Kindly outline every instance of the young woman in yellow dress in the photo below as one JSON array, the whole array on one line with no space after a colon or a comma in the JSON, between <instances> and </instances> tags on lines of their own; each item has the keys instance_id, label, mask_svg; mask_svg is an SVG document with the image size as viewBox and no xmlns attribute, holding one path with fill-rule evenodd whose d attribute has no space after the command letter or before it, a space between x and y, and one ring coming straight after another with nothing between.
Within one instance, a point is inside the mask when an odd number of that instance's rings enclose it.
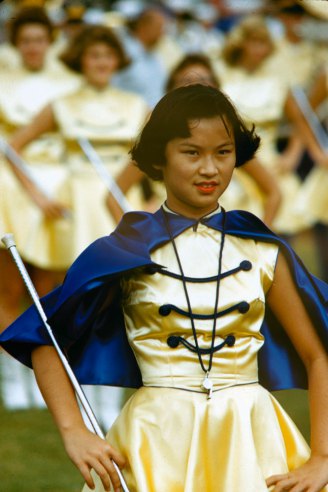
<instances>
[{"instance_id":1,"label":"young woman in yellow dress","mask_svg":"<svg viewBox=\"0 0 328 492\"><path fill-rule=\"evenodd\" d=\"M131 385L139 388L126 404L104 441L85 428L74 392L54 349L46 339L35 308L31 308L0 336L0 344L20 361L33 366L38 382L63 439L68 454L86 481L84 491L121 490L119 478L113 466L113 459L121 469L130 492L194 492L204 490L211 492L280 492L284 491L321 492L328 490L328 315L327 310L328 286L310 275L287 243L274 234L255 215L242 211L225 211L220 202L235 169L251 159L259 146L259 137L244 124L225 95L215 88L202 85L190 85L169 92L156 106L131 152L132 157L143 172L153 179L163 179L167 194L166 203L156 213L136 212L128 213L114 232L90 245L73 264L62 286L43 301L49 322L81 382ZM311 415L311 451L294 424L267 389L303 387L309 385Z\"/></svg>"},{"instance_id":2,"label":"young woman in yellow dress","mask_svg":"<svg viewBox=\"0 0 328 492\"><path fill-rule=\"evenodd\" d=\"M279 185L282 197L280 208L272 225L275 231L287 235L292 235L310 227L311 221L307 214L301 213L295 205L301 184L300 180L294 171L295 161L300 155L300 147L298 139L291 139L290 145L285 150L283 154L279 154L277 148L277 140L279 133L279 126L285 114L295 126L297 115L294 110L294 101L290 93L290 87L285 77L280 77L279 66L271 63L275 47L272 37L264 19L258 16L251 16L242 20L228 35L222 50L222 60L218 65L218 73L220 77L222 90L228 95L248 123L254 123L261 138L261 146L257 155L258 161L273 174Z\"/></svg>"},{"instance_id":3,"label":"young woman in yellow dress","mask_svg":"<svg viewBox=\"0 0 328 492\"><path fill-rule=\"evenodd\" d=\"M128 151L131 142L136 136L144 122L148 113L148 107L141 97L110 86L110 78L113 73L126 65L128 61L117 37L110 29L102 26L87 26L74 39L61 58L68 67L84 77L79 89L65 96L58 98L43 109L30 124L15 134L11 141L12 147L19 153L29 144L46 132L57 130L65 143L61 158L66 173L57 191L59 206L64 205L70 213L63 217L60 209L54 207L47 197L39 193L33 183L18 175L30 198L39 207L38 214L45 215L52 226L53 235L49 235L49 252L45 243L37 233L28 240L46 254L52 253L65 269L89 243L114 229L116 222L106 208L105 199L108 192L107 186L82 150L78 140L83 139L92 145L96 155L100 157L108 174L113 180L129 160ZM105 388L95 390L90 388L90 397L97 405L98 413L107 426L117 414L121 398L121 393L108 392ZM136 186L127 196L132 208L142 208L142 194ZM15 205L12 200L9 209Z\"/></svg>"},{"instance_id":4,"label":"young woman in yellow dress","mask_svg":"<svg viewBox=\"0 0 328 492\"><path fill-rule=\"evenodd\" d=\"M20 68L3 70L0 79L0 130L2 139L9 141L17 130L28 125L45 104L77 88L80 79L58 62L56 66L48 63L48 54L53 38L53 26L42 8L27 8L18 12L12 20L10 28L10 39L20 58ZM13 173L12 170L1 154L0 177L0 234L11 231L16 233L16 240L25 260L30 264L31 274L40 294L44 294L53 288L57 277L63 278L60 271L63 267L49 251L46 232L51 224L45 222ZM58 161L62 148L60 140L53 134L48 133L24 149L23 156L29 165L29 171L51 194L61 176L62 171ZM6 250L0 247L0 296L2 301L0 305L0 331L19 314L24 290L23 283L14 268ZM54 213L59 213L62 209L53 202ZM36 229L41 233L36 236Z\"/></svg>"}]
</instances>

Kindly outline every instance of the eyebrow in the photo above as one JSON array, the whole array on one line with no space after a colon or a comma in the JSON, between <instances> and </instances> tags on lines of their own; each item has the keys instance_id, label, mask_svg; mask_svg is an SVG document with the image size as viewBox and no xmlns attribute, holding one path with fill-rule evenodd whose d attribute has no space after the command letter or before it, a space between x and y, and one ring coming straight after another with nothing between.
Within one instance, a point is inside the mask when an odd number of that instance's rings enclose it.
<instances>
[{"instance_id":1,"label":"eyebrow","mask_svg":"<svg viewBox=\"0 0 328 492\"><path fill-rule=\"evenodd\" d=\"M191 142L186 141L182 141L179 145L181 146L185 146L197 148L201 148L202 146L196 144ZM228 146L232 146L234 145L233 141L229 140L228 140L216 146L216 148L220 148Z\"/></svg>"}]
</instances>

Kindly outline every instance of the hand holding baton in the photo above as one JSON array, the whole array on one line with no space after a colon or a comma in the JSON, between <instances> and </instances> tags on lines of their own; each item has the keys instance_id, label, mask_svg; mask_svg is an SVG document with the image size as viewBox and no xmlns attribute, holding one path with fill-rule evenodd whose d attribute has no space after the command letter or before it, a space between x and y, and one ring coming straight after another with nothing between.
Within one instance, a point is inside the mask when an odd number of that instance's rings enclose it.
<instances>
[{"instance_id":1,"label":"hand holding baton","mask_svg":"<svg viewBox=\"0 0 328 492\"><path fill-rule=\"evenodd\" d=\"M18 171L33 184L34 187L40 194L45 196L47 200L53 201L53 198L46 189L39 184L35 179L33 175L30 171L28 165L18 153L14 149L10 144L1 137L0 138L0 151L7 159L12 165ZM62 213L63 217L67 219L72 219L72 215L71 211L65 208Z\"/></svg>"},{"instance_id":2,"label":"hand holding baton","mask_svg":"<svg viewBox=\"0 0 328 492\"><path fill-rule=\"evenodd\" d=\"M88 418L93 429L98 437L105 439L105 436L81 387L66 357L60 347L47 320L47 318L40 301L39 297L17 249L13 235L14 234L6 234L1 240L11 254L16 265L21 275L29 293L35 305L43 323L48 333L73 387ZM129 492L123 476L115 462L112 462L120 479L122 488L124 492Z\"/></svg>"}]
</instances>

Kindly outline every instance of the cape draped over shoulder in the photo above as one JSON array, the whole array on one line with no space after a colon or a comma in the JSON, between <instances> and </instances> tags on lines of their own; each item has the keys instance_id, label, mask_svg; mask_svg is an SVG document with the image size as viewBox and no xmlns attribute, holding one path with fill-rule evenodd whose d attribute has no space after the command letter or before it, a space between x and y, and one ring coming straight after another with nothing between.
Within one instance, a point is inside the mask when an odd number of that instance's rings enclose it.
<instances>
[{"instance_id":1,"label":"cape draped over shoulder","mask_svg":"<svg viewBox=\"0 0 328 492\"><path fill-rule=\"evenodd\" d=\"M142 385L141 375L125 332L123 314L119 300L114 293L120 276L136 268L148 268L150 273L166 267L152 262L150 255L151 251L170 240L163 219L163 214L161 210L153 214L142 212L130 212L125 215L113 233L94 242L80 255L70 268L62 285L41 300L50 325L60 345L66 353L73 370L81 384L102 384L118 386L137 387ZM287 242L277 236L256 217L246 211L231 211L226 213L225 233L239 237L277 244L286 257L300 295L324 346L328 349L328 285L309 273ZM266 341L259 353L259 373L260 383L269 390L307 387L307 378L304 366L282 326L267 306L261 331ZM0 335L0 345L9 353L25 365L31 367L31 351L39 345L51 345L51 341L35 307L31 306ZM169 213L170 224L174 237L196 224L197 220ZM222 214L218 213L201 220L213 229L222 230ZM108 306L106 301L112 288L113 300Z\"/></svg>"}]
</instances>

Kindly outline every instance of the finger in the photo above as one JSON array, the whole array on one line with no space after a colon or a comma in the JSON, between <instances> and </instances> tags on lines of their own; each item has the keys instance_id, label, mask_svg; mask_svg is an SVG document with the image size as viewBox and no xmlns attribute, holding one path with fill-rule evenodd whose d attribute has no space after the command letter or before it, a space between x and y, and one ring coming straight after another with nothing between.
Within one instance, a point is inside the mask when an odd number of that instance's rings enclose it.
<instances>
[{"instance_id":1,"label":"finger","mask_svg":"<svg viewBox=\"0 0 328 492\"><path fill-rule=\"evenodd\" d=\"M121 490L121 481L113 462L111 458L107 457L102 459L102 463L109 475L113 486L114 490Z\"/></svg>"},{"instance_id":2,"label":"finger","mask_svg":"<svg viewBox=\"0 0 328 492\"><path fill-rule=\"evenodd\" d=\"M110 450L109 453L112 458L112 460L116 463L119 468L124 468L126 465L126 460L122 454L118 451L110 446Z\"/></svg>"},{"instance_id":3,"label":"finger","mask_svg":"<svg viewBox=\"0 0 328 492\"><path fill-rule=\"evenodd\" d=\"M283 480L278 483L273 490L273 492L281 492L290 491L295 484L295 480L293 479L285 479L287 480Z\"/></svg>"},{"instance_id":4,"label":"finger","mask_svg":"<svg viewBox=\"0 0 328 492\"><path fill-rule=\"evenodd\" d=\"M54 204L53 209L57 215L59 217L63 217L68 213L65 207L59 204Z\"/></svg>"},{"instance_id":5,"label":"finger","mask_svg":"<svg viewBox=\"0 0 328 492\"><path fill-rule=\"evenodd\" d=\"M277 475L274 475L266 479L266 485L269 486L275 485L278 482L287 478L288 478L288 474L281 474Z\"/></svg>"},{"instance_id":6,"label":"finger","mask_svg":"<svg viewBox=\"0 0 328 492\"><path fill-rule=\"evenodd\" d=\"M72 212L69 208L63 207L62 206L61 213L61 217L67 219L72 219Z\"/></svg>"},{"instance_id":7,"label":"finger","mask_svg":"<svg viewBox=\"0 0 328 492\"><path fill-rule=\"evenodd\" d=\"M115 477L112 478L111 474L109 472L101 462L97 460L93 461L89 461L93 469L96 473L100 479L104 488L106 492L109 492L111 489L111 480L113 484L114 489L115 487L113 481L114 478L115 480Z\"/></svg>"},{"instance_id":8,"label":"finger","mask_svg":"<svg viewBox=\"0 0 328 492\"><path fill-rule=\"evenodd\" d=\"M89 469L88 466L84 465L82 465L78 467L89 489L93 490L95 489L95 484Z\"/></svg>"},{"instance_id":9,"label":"finger","mask_svg":"<svg viewBox=\"0 0 328 492\"><path fill-rule=\"evenodd\" d=\"M46 210L46 214L47 218L54 220L61 218L65 215L64 214L62 207L55 205L50 205Z\"/></svg>"},{"instance_id":10,"label":"finger","mask_svg":"<svg viewBox=\"0 0 328 492\"><path fill-rule=\"evenodd\" d=\"M304 492L308 491L310 492L310 490L306 484L301 484L299 483L290 489L290 492Z\"/></svg>"},{"instance_id":11,"label":"finger","mask_svg":"<svg viewBox=\"0 0 328 492\"><path fill-rule=\"evenodd\" d=\"M56 209L53 205L48 203L48 204L42 206L42 210L44 214L47 219L53 219L57 217L58 213Z\"/></svg>"},{"instance_id":12,"label":"finger","mask_svg":"<svg viewBox=\"0 0 328 492\"><path fill-rule=\"evenodd\" d=\"M266 480L266 485L269 487L275 485L273 492L275 492L290 491L293 486L297 485L297 478L292 475L289 473L285 474L277 475L270 477Z\"/></svg>"}]
</instances>

